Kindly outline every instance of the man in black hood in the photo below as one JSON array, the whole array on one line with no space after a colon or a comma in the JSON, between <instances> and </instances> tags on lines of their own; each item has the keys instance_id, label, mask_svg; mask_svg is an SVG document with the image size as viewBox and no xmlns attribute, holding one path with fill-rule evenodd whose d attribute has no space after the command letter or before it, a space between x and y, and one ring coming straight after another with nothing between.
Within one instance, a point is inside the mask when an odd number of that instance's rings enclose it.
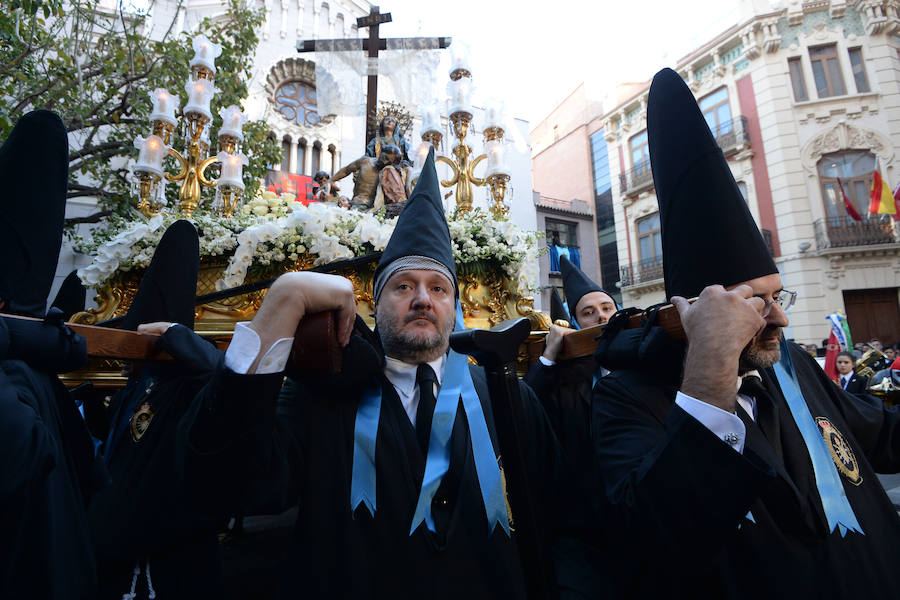
<instances>
[{"instance_id":1,"label":"man in black hood","mask_svg":"<svg viewBox=\"0 0 900 600\"><path fill-rule=\"evenodd\" d=\"M312 273L287 274L276 281L251 324L239 324L222 369L206 389L196 416L188 425L186 475L200 493L227 512L234 503L274 512L299 503L295 542L285 562L279 598L524 598L526 577L519 562L516 532L511 529L491 405L482 368L469 366L466 357L447 350L457 316L456 271L432 153L374 273L374 289L377 329L373 334L355 314L354 290L346 279ZM523 384L521 430L540 528L537 535L546 546L557 536L561 508L557 498L566 483L557 480L562 455L535 395ZM274 405L297 324L304 314L338 309L338 336L345 345L344 370L338 377L292 375Z\"/></svg>"},{"instance_id":2,"label":"man in black hood","mask_svg":"<svg viewBox=\"0 0 900 600\"><path fill-rule=\"evenodd\" d=\"M98 494L90 506L89 518L97 560L101 600L117 600L126 595L135 600L154 598L221 598L224 592L215 520L186 502L176 468L176 437L178 423L221 360L222 352L193 333L199 254L198 234L193 224L181 219L167 228L143 276L137 292L121 325L125 329L160 334L159 347L181 358L177 361L135 362L130 365L131 371L126 387L112 398L109 408L110 424L103 451L113 484Z\"/></svg>"},{"instance_id":3,"label":"man in black hood","mask_svg":"<svg viewBox=\"0 0 900 600\"><path fill-rule=\"evenodd\" d=\"M85 341L63 325L62 313L55 308L45 315L47 299L55 272L62 236L68 173L68 146L66 129L57 114L42 110L23 115L0 149L0 173L4 181L0 226L0 308L1 312L42 319L37 321L0 318L0 532L0 598L87 599L96 598L96 573L84 509L101 477L92 441L73 399L55 374L79 369L87 360Z\"/></svg>"},{"instance_id":4,"label":"man in black hood","mask_svg":"<svg viewBox=\"0 0 900 600\"><path fill-rule=\"evenodd\" d=\"M600 380L595 388L594 439L601 477L612 508L604 515L608 533L617 549L617 586L623 596L693 598L884 598L900 596L900 577L890 558L900 542L900 520L874 472L896 472L900 465L900 414L853 397L836 387L807 353L782 339L793 294L784 290L776 267L691 92L678 74L667 69L654 76L648 104L648 127L651 161L660 211L666 293L679 311L688 345L653 365L639 361Z\"/></svg>"}]
</instances>

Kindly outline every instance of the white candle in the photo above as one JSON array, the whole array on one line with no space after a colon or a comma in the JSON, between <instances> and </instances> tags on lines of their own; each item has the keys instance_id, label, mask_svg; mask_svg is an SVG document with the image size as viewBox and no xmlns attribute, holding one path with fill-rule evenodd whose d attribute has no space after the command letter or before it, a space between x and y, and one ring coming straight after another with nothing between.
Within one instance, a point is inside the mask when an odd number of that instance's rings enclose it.
<instances>
[{"instance_id":1,"label":"white candle","mask_svg":"<svg viewBox=\"0 0 900 600\"><path fill-rule=\"evenodd\" d=\"M497 100L492 100L486 108L484 128L498 127L503 129L505 120L504 111L504 107L501 101Z\"/></svg>"},{"instance_id":2,"label":"white candle","mask_svg":"<svg viewBox=\"0 0 900 600\"><path fill-rule=\"evenodd\" d=\"M485 143L485 150L487 157L487 161L486 176L501 174L509 175L509 170L505 161L505 147L501 141L496 140Z\"/></svg>"},{"instance_id":3,"label":"white candle","mask_svg":"<svg viewBox=\"0 0 900 600\"><path fill-rule=\"evenodd\" d=\"M469 78L462 78L455 81L451 80L448 85L448 89L450 98L450 106L449 110L450 114L458 112L464 112L471 113L472 109L470 103L471 81Z\"/></svg>"},{"instance_id":4,"label":"white candle","mask_svg":"<svg viewBox=\"0 0 900 600\"><path fill-rule=\"evenodd\" d=\"M184 108L184 113L187 114L192 112L201 114L209 119L213 118L210 111L210 103L213 95L218 91L212 82L206 79L199 79L197 80L189 80L185 85L185 89L188 94L188 102Z\"/></svg>"},{"instance_id":5,"label":"white candle","mask_svg":"<svg viewBox=\"0 0 900 600\"><path fill-rule=\"evenodd\" d=\"M235 137L240 141L244 140L242 130L243 124L248 120L247 116L243 114L239 107L234 104L226 108L221 108L219 112L223 122L218 134L220 138L227 135Z\"/></svg>"},{"instance_id":6,"label":"white candle","mask_svg":"<svg viewBox=\"0 0 900 600\"><path fill-rule=\"evenodd\" d=\"M162 175L162 162L168 152L169 147L165 145L162 139L155 135L151 135L146 138L139 136L135 138L134 145L139 151L138 160L134 167L134 171L146 171L154 173L158 175Z\"/></svg>"},{"instance_id":7,"label":"white candle","mask_svg":"<svg viewBox=\"0 0 900 600\"><path fill-rule=\"evenodd\" d=\"M423 134L430 131L434 131L441 132L442 130L440 119L440 115L439 106L433 105L428 105L423 109L422 118L423 122L422 127L422 132Z\"/></svg>"},{"instance_id":8,"label":"white candle","mask_svg":"<svg viewBox=\"0 0 900 600\"><path fill-rule=\"evenodd\" d=\"M418 147L416 151L416 155L414 161L414 169L421 171L428 156L429 151L432 147L431 143L423 141Z\"/></svg>"},{"instance_id":9,"label":"white candle","mask_svg":"<svg viewBox=\"0 0 900 600\"><path fill-rule=\"evenodd\" d=\"M248 165L248 158L242 153L232 154L222 151L218 153L217 158L222 164L220 177L217 181L217 187L228 185L244 190L244 185L242 178L242 172L243 166Z\"/></svg>"},{"instance_id":10,"label":"white candle","mask_svg":"<svg viewBox=\"0 0 900 600\"><path fill-rule=\"evenodd\" d=\"M171 94L165 89L158 88L149 93L152 104L152 109L150 117L150 121L159 120L172 124L173 126L177 124L175 118L175 111L178 107L179 103L179 98Z\"/></svg>"},{"instance_id":11,"label":"white candle","mask_svg":"<svg viewBox=\"0 0 900 600\"><path fill-rule=\"evenodd\" d=\"M190 63L190 67L199 66L203 66L209 69L214 73L216 72L214 61L222 53L222 46L211 42L206 36L201 34L193 38L192 43L195 54Z\"/></svg>"}]
</instances>

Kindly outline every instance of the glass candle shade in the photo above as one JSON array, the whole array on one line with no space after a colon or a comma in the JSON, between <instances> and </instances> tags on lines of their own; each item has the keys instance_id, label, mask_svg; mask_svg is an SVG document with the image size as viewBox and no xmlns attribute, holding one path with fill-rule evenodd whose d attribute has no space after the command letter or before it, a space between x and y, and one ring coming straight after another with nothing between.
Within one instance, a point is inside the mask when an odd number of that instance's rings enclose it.
<instances>
[{"instance_id":1,"label":"glass candle shade","mask_svg":"<svg viewBox=\"0 0 900 600\"><path fill-rule=\"evenodd\" d=\"M206 79L190 80L185 85L185 89L188 94L188 102L184 108L185 115L192 113L200 114L209 119L213 118L210 111L210 103L213 96L217 91L212 82Z\"/></svg>"},{"instance_id":2,"label":"glass candle shade","mask_svg":"<svg viewBox=\"0 0 900 600\"><path fill-rule=\"evenodd\" d=\"M468 78L462 78L455 81L451 80L448 85L449 99L449 114L459 112L473 113L470 102L471 90L471 80Z\"/></svg>"},{"instance_id":3,"label":"glass candle shade","mask_svg":"<svg viewBox=\"0 0 900 600\"><path fill-rule=\"evenodd\" d=\"M504 144L499 141L490 141L485 143L485 151L487 158L486 176L489 176L498 174L509 175L509 169L506 163L505 150Z\"/></svg>"},{"instance_id":4,"label":"glass candle shade","mask_svg":"<svg viewBox=\"0 0 900 600\"><path fill-rule=\"evenodd\" d=\"M244 140L242 130L243 124L247 122L248 118L242 112L239 107L235 105L228 106L230 107L220 109L219 113L223 121L222 125L218 133L218 137L227 136L231 136L236 138L240 141Z\"/></svg>"},{"instance_id":5,"label":"glass candle shade","mask_svg":"<svg viewBox=\"0 0 900 600\"><path fill-rule=\"evenodd\" d=\"M430 131L435 131L442 132L439 107L436 105L428 105L423 109L422 116L422 128L421 130L423 134Z\"/></svg>"},{"instance_id":6,"label":"glass candle shade","mask_svg":"<svg viewBox=\"0 0 900 600\"><path fill-rule=\"evenodd\" d=\"M242 153L232 154L222 151L218 153L217 158L222 164L220 176L216 182L217 187L227 185L244 190L244 185L242 178L242 174L243 166L248 165L248 158Z\"/></svg>"},{"instance_id":7,"label":"glass candle shade","mask_svg":"<svg viewBox=\"0 0 900 600\"><path fill-rule=\"evenodd\" d=\"M133 168L134 171L143 171L153 173L157 175L163 175L162 164L165 157L168 153L169 147L165 145L162 139L155 135L151 135L146 138L139 136L135 138L134 145L139 151L138 161Z\"/></svg>"},{"instance_id":8,"label":"glass candle shade","mask_svg":"<svg viewBox=\"0 0 900 600\"><path fill-rule=\"evenodd\" d=\"M179 105L179 98L171 94L165 89L158 88L149 93L152 104L150 119L152 121L156 120L163 121L172 125L176 125L175 112Z\"/></svg>"},{"instance_id":9,"label":"glass candle shade","mask_svg":"<svg viewBox=\"0 0 900 600\"><path fill-rule=\"evenodd\" d=\"M192 44L195 54L190 63L191 68L198 66L202 66L207 68L214 74L216 71L214 62L217 57L221 55L222 49L221 45L211 42L206 36L201 34L193 38Z\"/></svg>"}]
</instances>

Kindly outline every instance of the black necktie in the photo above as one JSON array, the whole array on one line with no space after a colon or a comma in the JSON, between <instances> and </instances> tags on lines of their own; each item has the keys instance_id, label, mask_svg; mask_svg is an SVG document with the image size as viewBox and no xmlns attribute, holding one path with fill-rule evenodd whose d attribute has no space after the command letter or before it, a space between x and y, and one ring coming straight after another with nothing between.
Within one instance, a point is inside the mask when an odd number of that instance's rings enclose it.
<instances>
[{"instance_id":1,"label":"black necktie","mask_svg":"<svg viewBox=\"0 0 900 600\"><path fill-rule=\"evenodd\" d=\"M778 409L773 398L765 388L760 378L752 375L748 375L742 379L739 393L754 398L756 402L756 422L769 442L775 449L777 454L781 457L780 420L778 414Z\"/></svg>"},{"instance_id":2,"label":"black necktie","mask_svg":"<svg viewBox=\"0 0 900 600\"><path fill-rule=\"evenodd\" d=\"M419 400L416 418L416 435L422 452L427 455L430 430L432 420L436 401L434 394L434 385L437 381L436 376L431 366L428 363L419 365L417 372L417 382L419 389Z\"/></svg>"},{"instance_id":3,"label":"black necktie","mask_svg":"<svg viewBox=\"0 0 900 600\"><path fill-rule=\"evenodd\" d=\"M841 381L842 389L846 390L848 378L847 376L843 376L841 377Z\"/></svg>"}]
</instances>

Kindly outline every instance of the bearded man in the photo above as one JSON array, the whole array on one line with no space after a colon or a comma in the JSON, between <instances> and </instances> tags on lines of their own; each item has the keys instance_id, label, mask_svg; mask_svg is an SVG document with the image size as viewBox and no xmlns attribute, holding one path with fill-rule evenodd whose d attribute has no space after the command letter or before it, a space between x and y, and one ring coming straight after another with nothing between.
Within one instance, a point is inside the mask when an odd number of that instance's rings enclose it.
<instances>
[{"instance_id":1,"label":"bearded man","mask_svg":"<svg viewBox=\"0 0 900 600\"><path fill-rule=\"evenodd\" d=\"M345 278L309 273L291 273L276 280L251 324L239 324L223 365L198 402L196 414L186 422L185 477L205 506L244 513L275 512L299 504L294 544L286 558L277 596L283 598L525 598L525 575L519 563L516 534L508 511L490 397L482 369L469 366L466 357L449 351L449 335L457 319L457 279L432 153L374 274L376 331L372 333L356 315L353 288ZM544 413L532 392L522 384L521 436L528 441L523 458L533 482L541 539L549 544L559 532L561 454ZM339 376L292 375L275 403L298 322L305 314L337 309L345 368Z\"/></svg>"},{"instance_id":2,"label":"bearded man","mask_svg":"<svg viewBox=\"0 0 900 600\"><path fill-rule=\"evenodd\" d=\"M611 547L616 548L611 569L622 597L713 598L884 598L900 596L900 577L891 557L900 543L900 520L874 473L900 470L900 417L897 412L855 397L835 386L809 354L783 340L782 331L789 323L786 313L796 295L783 289L781 278L730 170L688 87L676 72L666 69L654 76L648 104L648 127L651 162L660 210L666 293L678 310L687 339L686 348L673 345L662 361L636 361L600 380L594 390L594 440L600 474L610 504L603 518ZM635 356L648 352L649 333Z\"/></svg>"}]
</instances>

